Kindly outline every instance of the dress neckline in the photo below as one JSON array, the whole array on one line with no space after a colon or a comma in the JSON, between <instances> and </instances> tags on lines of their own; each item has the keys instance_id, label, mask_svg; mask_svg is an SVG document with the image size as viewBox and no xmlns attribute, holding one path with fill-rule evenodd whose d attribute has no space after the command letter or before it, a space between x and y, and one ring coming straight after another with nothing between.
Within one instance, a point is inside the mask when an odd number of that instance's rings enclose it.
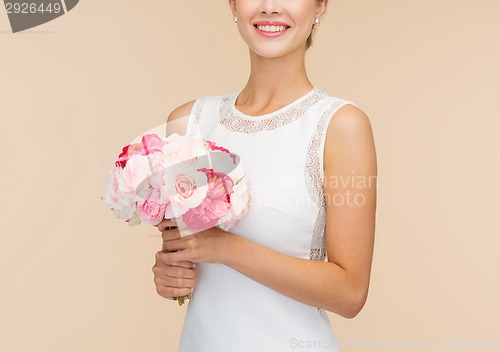
<instances>
[{"instance_id":1,"label":"dress neckline","mask_svg":"<svg viewBox=\"0 0 500 352\"><path fill-rule=\"evenodd\" d=\"M263 120L270 119L292 108L308 98L315 93L321 92L320 90L314 86L309 92L293 101L285 106L279 109L269 113L261 115L249 115L245 114L236 108L235 103L240 94L242 89L234 92L230 98L228 103L231 111L236 117L247 120L254 120L258 121Z\"/></svg>"}]
</instances>

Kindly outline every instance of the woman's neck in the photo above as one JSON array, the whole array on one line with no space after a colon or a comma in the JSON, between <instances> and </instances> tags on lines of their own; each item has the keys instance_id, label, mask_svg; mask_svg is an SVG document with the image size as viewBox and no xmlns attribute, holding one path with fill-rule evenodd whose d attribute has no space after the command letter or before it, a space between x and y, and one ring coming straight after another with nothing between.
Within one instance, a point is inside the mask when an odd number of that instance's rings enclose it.
<instances>
[{"instance_id":1,"label":"woman's neck","mask_svg":"<svg viewBox=\"0 0 500 352\"><path fill-rule=\"evenodd\" d=\"M298 50L285 56L276 58L264 58L250 51L251 71L247 84L239 95L237 105L253 106L257 109L270 105L285 105L289 102L305 94L315 86L308 79L305 67L305 55L303 50Z\"/></svg>"}]
</instances>

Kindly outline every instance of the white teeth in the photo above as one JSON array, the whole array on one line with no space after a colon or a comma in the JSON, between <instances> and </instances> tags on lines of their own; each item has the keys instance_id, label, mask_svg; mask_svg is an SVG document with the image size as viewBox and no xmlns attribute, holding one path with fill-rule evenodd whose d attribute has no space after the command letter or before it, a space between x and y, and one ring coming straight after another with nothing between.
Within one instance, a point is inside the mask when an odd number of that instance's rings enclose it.
<instances>
[{"instance_id":1,"label":"white teeth","mask_svg":"<svg viewBox=\"0 0 500 352\"><path fill-rule=\"evenodd\" d=\"M257 28L262 31L267 32L280 32L285 30L286 28L286 26L277 26L273 25L269 26L270 25L260 26L258 24Z\"/></svg>"}]
</instances>

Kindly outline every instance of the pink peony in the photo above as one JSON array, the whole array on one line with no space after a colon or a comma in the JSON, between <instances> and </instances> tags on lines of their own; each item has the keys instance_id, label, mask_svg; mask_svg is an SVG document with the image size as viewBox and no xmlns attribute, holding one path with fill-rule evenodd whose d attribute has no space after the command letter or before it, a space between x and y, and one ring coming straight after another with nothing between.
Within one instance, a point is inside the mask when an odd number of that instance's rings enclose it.
<instances>
[{"instance_id":1,"label":"pink peony","mask_svg":"<svg viewBox=\"0 0 500 352\"><path fill-rule=\"evenodd\" d=\"M167 143L163 147L162 151L165 156L167 164L171 164L180 162L185 161L190 161L194 162L196 158L207 154L207 150L203 140L193 138L189 136L185 135L171 134L167 139Z\"/></svg>"},{"instance_id":2,"label":"pink peony","mask_svg":"<svg viewBox=\"0 0 500 352\"><path fill-rule=\"evenodd\" d=\"M209 184L209 192L208 190L209 197L217 198L221 198L223 197L227 199L227 202L230 202L230 196L233 190L234 183L232 179L227 174L219 172L215 172L213 169L201 168L197 170L204 172L206 174Z\"/></svg>"},{"instance_id":3,"label":"pink peony","mask_svg":"<svg viewBox=\"0 0 500 352\"><path fill-rule=\"evenodd\" d=\"M135 203L135 199L133 195L127 195L123 193L120 189L120 181L122 177L122 168L113 168L109 173L105 183L105 192L102 198L107 206L112 210L115 215L119 218L125 219L127 221L134 217L135 212L136 208Z\"/></svg>"},{"instance_id":4,"label":"pink peony","mask_svg":"<svg viewBox=\"0 0 500 352\"><path fill-rule=\"evenodd\" d=\"M120 178L119 187L120 191L124 194L135 195L137 188L143 184L150 177L152 173L150 162L147 156L140 155L136 154L131 157L127 162L127 164L121 173L122 177Z\"/></svg>"},{"instance_id":5,"label":"pink peony","mask_svg":"<svg viewBox=\"0 0 500 352\"><path fill-rule=\"evenodd\" d=\"M142 139L142 143L146 152L146 155L152 154L154 153L161 152L164 145L167 144L167 140L163 139L157 135L155 134L145 134Z\"/></svg>"},{"instance_id":6,"label":"pink peony","mask_svg":"<svg viewBox=\"0 0 500 352\"><path fill-rule=\"evenodd\" d=\"M114 208L118 204L120 200L123 196L122 192L119 189L119 182L121 177L122 169L120 168L114 168L110 170L106 179L104 196L102 198L107 206L110 208Z\"/></svg>"},{"instance_id":7,"label":"pink peony","mask_svg":"<svg viewBox=\"0 0 500 352\"><path fill-rule=\"evenodd\" d=\"M130 144L122 148L122 152L120 154L117 161L115 163L116 166L120 166L123 168L125 167L129 159L134 155L147 155L162 151L162 148L167 142L155 134L147 134L142 137L141 143Z\"/></svg>"},{"instance_id":8,"label":"pink peony","mask_svg":"<svg viewBox=\"0 0 500 352\"><path fill-rule=\"evenodd\" d=\"M131 144L124 147L123 148L116 162L115 161L115 166L124 168L126 166L127 162L132 155L145 155L145 150L140 142L136 144Z\"/></svg>"},{"instance_id":9,"label":"pink peony","mask_svg":"<svg viewBox=\"0 0 500 352\"><path fill-rule=\"evenodd\" d=\"M166 209L170 205L164 184L163 169L158 170L160 171L155 172L137 188L137 206L140 221L149 224L156 225L163 220Z\"/></svg>"},{"instance_id":10,"label":"pink peony","mask_svg":"<svg viewBox=\"0 0 500 352\"><path fill-rule=\"evenodd\" d=\"M147 224L156 225L161 222L164 218L165 213L168 203L150 199L145 199L139 203L138 206L139 217L140 221Z\"/></svg>"},{"instance_id":11,"label":"pink peony","mask_svg":"<svg viewBox=\"0 0 500 352\"><path fill-rule=\"evenodd\" d=\"M245 176L238 180L233 188L233 192L231 195L231 210L224 216L220 220L218 226L225 231L227 231L237 223L241 219L248 213L251 197L248 192L248 187Z\"/></svg>"}]
</instances>

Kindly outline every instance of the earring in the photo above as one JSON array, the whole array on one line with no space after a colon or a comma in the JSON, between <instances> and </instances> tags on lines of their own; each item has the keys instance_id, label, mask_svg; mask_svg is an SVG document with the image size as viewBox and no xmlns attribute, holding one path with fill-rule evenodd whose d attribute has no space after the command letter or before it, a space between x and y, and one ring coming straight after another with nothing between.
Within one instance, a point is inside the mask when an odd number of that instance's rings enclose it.
<instances>
[{"instance_id":1,"label":"earring","mask_svg":"<svg viewBox=\"0 0 500 352\"><path fill-rule=\"evenodd\" d=\"M233 19L236 24L237 21L237 16L234 16Z\"/></svg>"},{"instance_id":2,"label":"earring","mask_svg":"<svg viewBox=\"0 0 500 352\"><path fill-rule=\"evenodd\" d=\"M315 18L315 24L319 24L320 20L319 18Z\"/></svg>"}]
</instances>

